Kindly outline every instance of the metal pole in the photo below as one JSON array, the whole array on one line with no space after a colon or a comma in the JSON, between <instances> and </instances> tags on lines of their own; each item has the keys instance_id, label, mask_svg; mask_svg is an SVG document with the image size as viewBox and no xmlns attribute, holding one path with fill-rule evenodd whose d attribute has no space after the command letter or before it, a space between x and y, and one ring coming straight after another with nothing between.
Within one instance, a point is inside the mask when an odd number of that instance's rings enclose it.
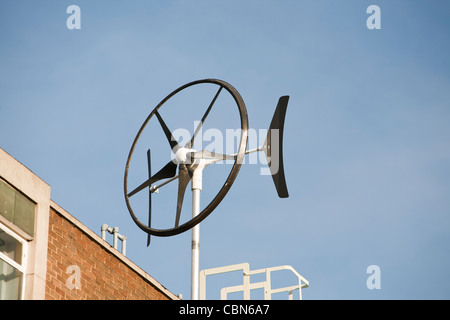
<instances>
[{"instance_id":1,"label":"metal pole","mask_svg":"<svg viewBox=\"0 0 450 320\"><path fill-rule=\"evenodd\" d=\"M113 230L113 246L116 250L118 247L118 235L119 229L118 227L114 227Z\"/></svg>"},{"instance_id":2,"label":"metal pole","mask_svg":"<svg viewBox=\"0 0 450 320\"><path fill-rule=\"evenodd\" d=\"M192 228L192 242L191 265L191 300L199 300L199 261L200 239L200 224L198 224ZM194 189L193 192L192 214L194 218L200 211L200 189Z\"/></svg>"},{"instance_id":3,"label":"metal pole","mask_svg":"<svg viewBox=\"0 0 450 320\"><path fill-rule=\"evenodd\" d=\"M200 224L198 224L192 228L191 267L191 300L199 300L199 261L200 239ZM194 170L192 181L192 217L197 216L200 212L200 193L202 189L202 174L203 166L200 166Z\"/></svg>"}]
</instances>

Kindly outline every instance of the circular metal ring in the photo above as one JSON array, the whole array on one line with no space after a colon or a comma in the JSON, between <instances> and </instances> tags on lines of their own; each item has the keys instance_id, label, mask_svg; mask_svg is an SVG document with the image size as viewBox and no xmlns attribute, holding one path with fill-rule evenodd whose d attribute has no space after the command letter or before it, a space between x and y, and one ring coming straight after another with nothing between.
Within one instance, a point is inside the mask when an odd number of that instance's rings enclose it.
<instances>
[{"instance_id":1,"label":"circular metal ring","mask_svg":"<svg viewBox=\"0 0 450 320\"><path fill-rule=\"evenodd\" d=\"M124 192L126 204L129 212L132 218L139 228L151 235L163 237L177 235L190 229L202 221L216 208L226 195L234 181L239 171L244 158L247 145L248 135L248 117L246 107L242 98L237 90L227 82L216 79L204 79L191 82L184 85L175 90L160 102L149 115L143 123L136 136L130 149L126 164L124 178ZM240 116L241 128L240 142L237 154L232 168L225 182L220 190L210 203L196 216L185 223L173 228L165 229L159 229L147 226L138 219L132 209L129 199L127 186L129 166L136 145L142 133L149 121L162 105L179 92L189 87L205 83L215 84L224 88L231 94L238 107Z\"/></svg>"}]
</instances>

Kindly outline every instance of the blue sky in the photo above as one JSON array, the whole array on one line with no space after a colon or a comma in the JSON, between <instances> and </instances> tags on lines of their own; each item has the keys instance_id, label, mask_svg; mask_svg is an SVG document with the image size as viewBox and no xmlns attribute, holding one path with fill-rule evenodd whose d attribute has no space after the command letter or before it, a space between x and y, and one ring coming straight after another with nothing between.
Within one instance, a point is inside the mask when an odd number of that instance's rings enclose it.
<instances>
[{"instance_id":1,"label":"blue sky","mask_svg":"<svg viewBox=\"0 0 450 320\"><path fill-rule=\"evenodd\" d=\"M448 247L450 243L450 116L449 3L442 1L248 1L20 1L0 1L0 146L52 186L52 199L98 234L102 223L117 227L128 239L127 256L174 293L190 297L190 232L169 238L153 238L151 246L146 248L146 235L139 230L128 215L123 195L123 175L129 148L141 124L159 101L176 88L190 81L206 78L217 78L229 82L240 92L246 104L251 128L267 129L279 96L290 95L285 128L285 167L290 198L278 199L270 177L259 175L260 165L244 165L228 195L212 215L201 224L200 269L246 262L254 269L290 264L311 283L303 293L304 299L449 299L450 286L445 279L450 266ZM68 30L66 8L73 3L81 8L81 30ZM381 10L381 30L369 30L366 25L368 5L377 4ZM381 290L368 290L366 267L377 264L381 271ZM237 285L240 279L224 279L222 286ZM197 109L200 118L206 106ZM228 127L217 118L217 126Z\"/></svg>"}]
</instances>

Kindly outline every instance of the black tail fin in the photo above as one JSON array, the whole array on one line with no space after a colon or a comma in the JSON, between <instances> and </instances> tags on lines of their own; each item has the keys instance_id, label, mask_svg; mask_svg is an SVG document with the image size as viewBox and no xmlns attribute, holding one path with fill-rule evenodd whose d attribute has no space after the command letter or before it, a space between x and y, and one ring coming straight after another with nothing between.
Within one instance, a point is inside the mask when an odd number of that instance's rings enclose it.
<instances>
[{"instance_id":1,"label":"black tail fin","mask_svg":"<svg viewBox=\"0 0 450 320\"><path fill-rule=\"evenodd\" d=\"M278 194L280 198L286 198L289 196L285 178L283 162L283 134L285 118L289 96L282 96L279 100L271 123L269 129L263 148L266 155L271 174Z\"/></svg>"}]
</instances>

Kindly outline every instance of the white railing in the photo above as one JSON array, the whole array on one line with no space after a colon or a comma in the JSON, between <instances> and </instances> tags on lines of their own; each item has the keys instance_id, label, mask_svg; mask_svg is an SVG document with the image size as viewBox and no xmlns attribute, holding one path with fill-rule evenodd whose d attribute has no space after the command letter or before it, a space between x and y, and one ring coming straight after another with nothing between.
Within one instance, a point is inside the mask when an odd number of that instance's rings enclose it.
<instances>
[{"instance_id":1,"label":"white railing","mask_svg":"<svg viewBox=\"0 0 450 320\"><path fill-rule=\"evenodd\" d=\"M110 227L106 224L102 224L101 229L101 235L102 239L106 241L106 232L107 232L113 235L113 246L117 251L118 249L118 240L122 240L122 248L121 252L125 257L126 255L126 243L127 237L123 235L119 234L119 228L117 227L113 227L115 228Z\"/></svg>"},{"instance_id":2,"label":"white railing","mask_svg":"<svg viewBox=\"0 0 450 320\"><path fill-rule=\"evenodd\" d=\"M221 267L202 270L200 273L200 300L206 300L206 276L219 274L242 270L243 274L243 284L235 286L221 288L221 300L226 300L229 293L240 292L242 291L244 300L250 300L250 291L256 289L264 289L264 300L271 300L272 294L283 292L288 292L289 300L293 300L293 291L298 290L300 301L302 298L302 293L301 289L307 288L309 286L309 282L303 277L292 267L287 265L255 270L250 270L249 263L244 263ZM271 286L271 273L279 270L289 270L297 277L298 283L291 286L273 289ZM266 277L265 281L250 283L250 275L265 273Z\"/></svg>"}]
</instances>

